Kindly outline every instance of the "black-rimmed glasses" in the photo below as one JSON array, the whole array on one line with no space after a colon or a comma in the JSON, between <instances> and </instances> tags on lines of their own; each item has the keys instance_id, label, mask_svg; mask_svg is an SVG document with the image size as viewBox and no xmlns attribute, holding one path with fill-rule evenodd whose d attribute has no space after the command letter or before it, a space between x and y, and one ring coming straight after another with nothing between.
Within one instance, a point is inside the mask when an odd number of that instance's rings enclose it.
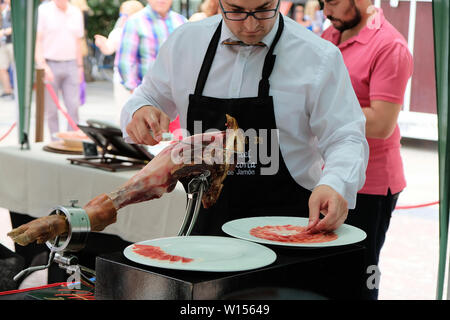
<instances>
[{"instance_id":1,"label":"black-rimmed glasses","mask_svg":"<svg viewBox=\"0 0 450 320\"><path fill-rule=\"evenodd\" d=\"M221 0L219 0L219 3L222 10L226 19L234 21L242 21L246 19L250 16L252 16L256 19L259 20L263 20L270 19L274 18L279 7L280 1L280 0L278 2L276 8L272 9L263 10L249 11L225 11L225 10L222 4Z\"/></svg>"}]
</instances>

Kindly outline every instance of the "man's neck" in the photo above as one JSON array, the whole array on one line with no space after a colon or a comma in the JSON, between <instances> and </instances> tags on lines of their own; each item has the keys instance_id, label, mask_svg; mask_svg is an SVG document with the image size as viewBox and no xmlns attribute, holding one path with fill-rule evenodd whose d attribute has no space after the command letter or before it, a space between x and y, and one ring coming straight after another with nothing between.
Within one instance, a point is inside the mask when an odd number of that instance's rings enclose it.
<instances>
[{"instance_id":1,"label":"man's neck","mask_svg":"<svg viewBox=\"0 0 450 320\"><path fill-rule=\"evenodd\" d=\"M170 9L166 12L161 12L154 9L149 5L150 10L152 11L161 17L161 18L166 19L166 18L168 15L170 11Z\"/></svg>"},{"instance_id":2,"label":"man's neck","mask_svg":"<svg viewBox=\"0 0 450 320\"><path fill-rule=\"evenodd\" d=\"M55 3L56 7L60 10L64 12L66 12L68 8L68 4L67 4L64 6L63 7L59 6Z\"/></svg>"},{"instance_id":3,"label":"man's neck","mask_svg":"<svg viewBox=\"0 0 450 320\"><path fill-rule=\"evenodd\" d=\"M369 5L367 7L360 9L361 13L361 20L359 24L352 28L346 30L341 33L340 43L342 43L351 38L359 34L359 33L367 24L367 22L370 17L370 16L375 12L371 11L368 14L368 9Z\"/></svg>"}]
</instances>

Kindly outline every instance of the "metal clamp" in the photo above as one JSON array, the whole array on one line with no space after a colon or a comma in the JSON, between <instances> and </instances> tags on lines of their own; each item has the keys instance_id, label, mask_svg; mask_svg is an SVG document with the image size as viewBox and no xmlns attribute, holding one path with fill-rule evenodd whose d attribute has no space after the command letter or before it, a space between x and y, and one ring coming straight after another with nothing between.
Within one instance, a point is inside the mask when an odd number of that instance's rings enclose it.
<instances>
[{"instance_id":1,"label":"metal clamp","mask_svg":"<svg viewBox=\"0 0 450 320\"><path fill-rule=\"evenodd\" d=\"M82 250L85 246L90 229L90 220L85 210L74 206L76 202L72 201L72 206L70 207L59 206L54 208L50 215L65 215L68 222L69 228L68 233L59 237L59 241L54 240L50 240L46 242L47 247L52 251L61 252L61 251L76 252Z\"/></svg>"},{"instance_id":2,"label":"metal clamp","mask_svg":"<svg viewBox=\"0 0 450 320\"><path fill-rule=\"evenodd\" d=\"M50 249L49 259L47 265L30 267L19 272L13 279L16 281L26 274L32 272L49 268L52 262L54 261L58 263L60 267L64 268L68 271L74 268L68 266L76 265L78 262L76 256L65 255L65 252L76 252L81 250L85 247L88 235L90 231L90 221L86 212L81 208L75 206L76 201L71 201L71 207L67 207L59 206L53 209L49 215L65 215L69 226L69 231L65 234L58 236L53 239L46 242L47 247Z\"/></svg>"},{"instance_id":3,"label":"metal clamp","mask_svg":"<svg viewBox=\"0 0 450 320\"><path fill-rule=\"evenodd\" d=\"M188 187L188 201L186 209L186 213L181 227L178 236L186 236L190 235L198 217L199 212L203 193L207 191L209 187L209 183L208 178L211 174L209 170L205 170L202 174L194 178L189 182Z\"/></svg>"}]
</instances>

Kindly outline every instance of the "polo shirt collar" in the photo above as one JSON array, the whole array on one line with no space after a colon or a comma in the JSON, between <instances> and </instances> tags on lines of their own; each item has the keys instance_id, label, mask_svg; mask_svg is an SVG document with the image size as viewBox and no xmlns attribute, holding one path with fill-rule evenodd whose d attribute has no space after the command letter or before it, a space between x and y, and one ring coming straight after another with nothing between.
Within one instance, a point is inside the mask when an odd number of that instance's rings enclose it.
<instances>
[{"instance_id":1,"label":"polo shirt collar","mask_svg":"<svg viewBox=\"0 0 450 320\"><path fill-rule=\"evenodd\" d=\"M375 8L376 12L377 11L371 19L371 23L367 25L356 35L342 43L338 45L341 36L341 32L332 26L331 39L334 44L340 46L345 46L350 44L356 42L363 44L367 44L383 25L385 23L385 19L382 8Z\"/></svg>"},{"instance_id":2,"label":"polo shirt collar","mask_svg":"<svg viewBox=\"0 0 450 320\"><path fill-rule=\"evenodd\" d=\"M62 10L58 7L57 6L54 1L50 1L50 5L52 6L55 11L56 9L58 13L59 12L66 14L69 12L71 4L69 3L68 2L67 7L65 11Z\"/></svg>"},{"instance_id":3,"label":"polo shirt collar","mask_svg":"<svg viewBox=\"0 0 450 320\"><path fill-rule=\"evenodd\" d=\"M165 17L163 17L158 13L155 10L154 11L148 3L145 7L146 12L149 17L153 20L155 19L158 20L165 20L169 17L170 13L170 9L168 12Z\"/></svg>"}]
</instances>

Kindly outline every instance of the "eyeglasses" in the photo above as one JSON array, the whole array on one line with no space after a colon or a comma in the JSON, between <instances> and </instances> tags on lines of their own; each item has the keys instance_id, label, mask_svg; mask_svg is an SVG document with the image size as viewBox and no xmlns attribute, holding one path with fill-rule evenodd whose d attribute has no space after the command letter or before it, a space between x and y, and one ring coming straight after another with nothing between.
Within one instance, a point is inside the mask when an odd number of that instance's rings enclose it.
<instances>
[{"instance_id":1,"label":"eyeglasses","mask_svg":"<svg viewBox=\"0 0 450 320\"><path fill-rule=\"evenodd\" d=\"M260 10L252 11L225 11L225 10L222 4L221 0L219 0L219 3L222 10L226 19L234 21L241 21L246 20L249 16L253 16L255 19L259 20L263 20L270 19L274 18L279 7L280 1L281 0L279 0L275 9Z\"/></svg>"}]
</instances>

